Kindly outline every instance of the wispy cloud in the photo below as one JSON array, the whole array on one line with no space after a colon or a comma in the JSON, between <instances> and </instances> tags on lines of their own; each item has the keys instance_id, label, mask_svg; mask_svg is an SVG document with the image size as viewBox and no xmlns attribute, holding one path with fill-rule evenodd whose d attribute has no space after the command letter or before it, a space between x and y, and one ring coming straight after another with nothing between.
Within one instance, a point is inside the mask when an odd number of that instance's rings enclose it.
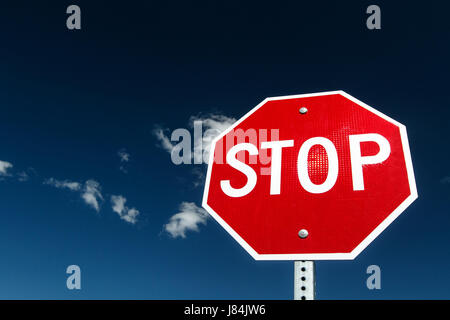
<instances>
[{"instance_id":1,"label":"wispy cloud","mask_svg":"<svg viewBox=\"0 0 450 320\"><path fill-rule=\"evenodd\" d=\"M237 119L216 113L209 113L211 114L192 116L189 120L188 126L192 129L200 124L202 128L202 134L198 135L190 134L193 138L193 149L200 150L202 152L194 154L191 149L191 159L195 160L194 163L204 163L204 160L209 158L209 154L212 141L220 134L231 126ZM179 207L180 212L177 213L170 218L168 223L164 225L164 229L172 238L185 238L188 231L199 231L199 224L206 224L209 216L205 210L192 202L182 202ZM172 138L169 134L169 129L164 129L160 127L156 127L153 132L158 141L158 145L171 154L175 151L176 144L172 144ZM195 177L193 182L196 187L203 185L204 181L206 167L202 166L193 168L192 173Z\"/></svg>"},{"instance_id":2,"label":"wispy cloud","mask_svg":"<svg viewBox=\"0 0 450 320\"><path fill-rule=\"evenodd\" d=\"M78 182L71 181L67 180L58 180L52 177L53 178L45 179L43 183L47 185L50 185L59 189L68 189L72 191L77 191L81 189L81 184Z\"/></svg>"},{"instance_id":3,"label":"wispy cloud","mask_svg":"<svg viewBox=\"0 0 450 320\"><path fill-rule=\"evenodd\" d=\"M117 153L121 162L128 162L130 159L130 154L125 150L127 149L122 149L117 152L119 153Z\"/></svg>"},{"instance_id":4,"label":"wispy cloud","mask_svg":"<svg viewBox=\"0 0 450 320\"><path fill-rule=\"evenodd\" d=\"M159 146L161 147L168 152L171 153L174 147L174 146L171 141L171 140L168 136L168 129L164 129L157 125L153 131L153 133L158 140L159 142Z\"/></svg>"},{"instance_id":5,"label":"wispy cloud","mask_svg":"<svg viewBox=\"0 0 450 320\"><path fill-rule=\"evenodd\" d=\"M191 116L187 125L191 128L194 127L195 122L201 122L203 133L201 136L196 136L192 134L194 140L193 145L197 147L201 147L202 153L208 153L213 139L232 125L237 119L216 113L209 113L211 114ZM171 154L175 146L169 134L169 129L164 129L157 125L153 132L159 142L159 146Z\"/></svg>"},{"instance_id":6,"label":"wispy cloud","mask_svg":"<svg viewBox=\"0 0 450 320\"><path fill-rule=\"evenodd\" d=\"M182 202L179 208L180 212L177 213L171 217L168 223L164 225L164 229L171 237L175 238L179 237L186 238L186 231L194 231L198 232L200 224L206 225L206 222L208 218L208 214L203 208L199 207L193 202Z\"/></svg>"},{"instance_id":7,"label":"wispy cloud","mask_svg":"<svg viewBox=\"0 0 450 320\"><path fill-rule=\"evenodd\" d=\"M44 180L43 184L52 186L59 189L66 189L71 191L75 191L79 192L81 197L86 204L98 212L99 212L100 208L100 203L103 199L101 192L101 188L100 184L96 181L91 179L87 181L83 184L79 182L67 180L58 180L54 178L50 178L45 180Z\"/></svg>"},{"instance_id":8,"label":"wispy cloud","mask_svg":"<svg viewBox=\"0 0 450 320\"><path fill-rule=\"evenodd\" d=\"M206 168L202 167L195 167L193 168L192 168L191 172L193 176L194 177L192 182L194 185L194 187L198 187L203 186L206 176Z\"/></svg>"},{"instance_id":9,"label":"wispy cloud","mask_svg":"<svg viewBox=\"0 0 450 320\"><path fill-rule=\"evenodd\" d=\"M98 212L99 212L100 208L99 202L104 199L101 193L101 189L100 185L97 181L93 180L89 180L85 182L84 188L81 196L87 205L90 206Z\"/></svg>"},{"instance_id":10,"label":"wispy cloud","mask_svg":"<svg viewBox=\"0 0 450 320\"><path fill-rule=\"evenodd\" d=\"M200 135L191 134L193 146L193 149L201 151L199 152L193 152L193 150L187 150L191 154L187 156L195 163L203 163L208 160L212 141L220 134L232 125L237 119L216 113L208 113L210 114L203 115L191 116L188 123L188 127L192 129L197 125L200 125L202 129L202 134ZM153 132L158 141L158 145L172 155L173 152L178 153L177 144L173 144L172 140L172 136L169 136L170 130L162 128L158 125ZM199 168L197 167L192 169L192 173L194 177L193 181L194 187L203 186L206 168L204 165ZM184 149L183 153L187 151Z\"/></svg>"},{"instance_id":11,"label":"wispy cloud","mask_svg":"<svg viewBox=\"0 0 450 320\"><path fill-rule=\"evenodd\" d=\"M112 210L118 214L120 218L134 225L137 221L137 217L140 213L137 209L133 208L128 208L125 204L127 200L126 198L121 195L111 195Z\"/></svg>"},{"instance_id":12,"label":"wispy cloud","mask_svg":"<svg viewBox=\"0 0 450 320\"><path fill-rule=\"evenodd\" d=\"M21 182L24 182L29 180L29 175L24 171L17 173L17 180Z\"/></svg>"},{"instance_id":13,"label":"wispy cloud","mask_svg":"<svg viewBox=\"0 0 450 320\"><path fill-rule=\"evenodd\" d=\"M130 161L131 155L123 148L117 152L117 154L119 157L121 165L119 167L120 171L121 171L124 173L128 173L128 170L126 164L127 163Z\"/></svg>"},{"instance_id":14,"label":"wispy cloud","mask_svg":"<svg viewBox=\"0 0 450 320\"><path fill-rule=\"evenodd\" d=\"M13 164L7 161L1 161L0 159L0 176L8 176L10 175L9 171L13 166Z\"/></svg>"},{"instance_id":15,"label":"wispy cloud","mask_svg":"<svg viewBox=\"0 0 450 320\"><path fill-rule=\"evenodd\" d=\"M192 116L189 122L191 127L193 127L195 122L201 122L203 129L203 135L200 137L194 137L194 146L201 147L202 151L202 155L204 159L209 159L209 154L212 142L216 137L230 127L237 119L220 114L209 114L205 115Z\"/></svg>"}]
</instances>

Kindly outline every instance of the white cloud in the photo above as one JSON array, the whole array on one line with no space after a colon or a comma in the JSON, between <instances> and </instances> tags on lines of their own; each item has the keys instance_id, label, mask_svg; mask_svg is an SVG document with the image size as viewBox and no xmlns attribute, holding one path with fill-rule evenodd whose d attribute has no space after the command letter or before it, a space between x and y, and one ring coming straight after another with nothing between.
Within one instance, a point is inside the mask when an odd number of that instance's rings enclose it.
<instances>
[{"instance_id":1,"label":"white cloud","mask_svg":"<svg viewBox=\"0 0 450 320\"><path fill-rule=\"evenodd\" d=\"M203 163L209 159L209 153L212 141L221 133L230 127L236 120L236 119L217 113L209 113L211 114L194 116L190 117L188 125L193 130L195 122L200 121L202 129L202 135L196 136L192 133L191 134L193 146L191 147L202 151L196 153L189 150L191 160L195 163ZM161 147L172 155L172 152L180 152L174 149L177 145L172 143L171 138L168 134L169 130L158 127L153 131ZM194 176L193 183L195 187L203 185L204 181L206 167L201 169L194 168L192 172Z\"/></svg>"},{"instance_id":2,"label":"white cloud","mask_svg":"<svg viewBox=\"0 0 450 320\"><path fill-rule=\"evenodd\" d=\"M186 231L199 231L199 224L204 224L205 226L208 218L208 214L203 208L199 207L193 202L182 202L179 208L180 212L177 213L171 217L169 221L164 227L165 231L169 233L173 238L181 237L182 238L186 238Z\"/></svg>"},{"instance_id":3,"label":"white cloud","mask_svg":"<svg viewBox=\"0 0 450 320\"><path fill-rule=\"evenodd\" d=\"M37 176L37 174L36 170L32 167L29 167L25 170L21 171L16 174L16 177L19 182L25 182L31 179L36 176Z\"/></svg>"},{"instance_id":4,"label":"white cloud","mask_svg":"<svg viewBox=\"0 0 450 320\"><path fill-rule=\"evenodd\" d=\"M43 183L47 185L50 185L57 188L62 189L68 189L72 191L77 191L81 189L81 184L78 182L71 181L67 180L59 180L55 179L52 177L53 178L46 179Z\"/></svg>"},{"instance_id":5,"label":"white cloud","mask_svg":"<svg viewBox=\"0 0 450 320\"><path fill-rule=\"evenodd\" d=\"M229 128L232 124L236 122L236 119L220 114L210 114L206 115L192 116L190 119L190 123L192 127L194 121L202 121L204 129L204 130L213 129L214 129L221 133L222 132Z\"/></svg>"},{"instance_id":6,"label":"white cloud","mask_svg":"<svg viewBox=\"0 0 450 320\"><path fill-rule=\"evenodd\" d=\"M13 164L9 162L0 160L0 176L6 176L10 175L9 172L9 168L10 170L13 166Z\"/></svg>"},{"instance_id":7,"label":"white cloud","mask_svg":"<svg viewBox=\"0 0 450 320\"><path fill-rule=\"evenodd\" d=\"M19 182L24 182L29 180L29 175L24 171L17 173L18 178L17 178Z\"/></svg>"},{"instance_id":8,"label":"white cloud","mask_svg":"<svg viewBox=\"0 0 450 320\"><path fill-rule=\"evenodd\" d=\"M198 160L204 160L209 158L209 153L212 141L220 134L236 122L236 119L220 114L212 114L193 116L189 119L189 127L194 129L194 124L200 120L202 127L202 136L196 136L192 135L194 140L192 145L196 150L201 149L201 154L195 154L191 151L191 158L196 157L194 163L204 163ZM171 217L169 221L164 227L165 231L174 238L180 237L185 239L187 231L199 231L199 224L205 224L209 216L205 210L192 202L181 202L179 209L180 211ZM162 148L171 154L176 145L172 144L171 138L168 134L169 130L158 127L153 132ZM194 184L196 186L203 184L205 175L201 170L194 168L193 173L195 177ZM203 159L196 159L201 156Z\"/></svg>"},{"instance_id":9,"label":"white cloud","mask_svg":"<svg viewBox=\"0 0 450 320\"><path fill-rule=\"evenodd\" d=\"M195 137L194 146L200 146L201 144L203 157L205 159L209 159L209 153L212 142L215 138L231 126L236 120L236 119L219 114L211 114L207 115L192 116L190 119L190 126L193 127L195 121L201 121L203 129L203 137Z\"/></svg>"},{"instance_id":10,"label":"white cloud","mask_svg":"<svg viewBox=\"0 0 450 320\"><path fill-rule=\"evenodd\" d=\"M127 167L126 169L125 166L121 165L120 167L119 165L119 170L126 174L127 173L128 173Z\"/></svg>"},{"instance_id":11,"label":"white cloud","mask_svg":"<svg viewBox=\"0 0 450 320\"><path fill-rule=\"evenodd\" d=\"M203 186L206 176L206 168L202 167L194 167L191 171L191 172L194 177L192 182L195 188L196 187Z\"/></svg>"},{"instance_id":12,"label":"white cloud","mask_svg":"<svg viewBox=\"0 0 450 320\"><path fill-rule=\"evenodd\" d=\"M211 113L211 114L194 116L190 117L188 126L193 129L195 121L202 121L203 136L195 137L193 133L192 135L196 141L193 141L193 146L200 146L201 143L202 154L208 154L212 142L214 138L231 126L236 120L236 119L220 114L215 113ZM172 142L168 134L169 129L164 129L157 127L153 132L159 141L162 148L168 152L171 153L175 146ZM209 157L205 156L206 160Z\"/></svg>"},{"instance_id":13,"label":"white cloud","mask_svg":"<svg viewBox=\"0 0 450 320\"><path fill-rule=\"evenodd\" d=\"M44 180L44 184L52 186L61 189L67 189L73 191L77 191L80 195L84 202L98 212L100 211L100 204L104 199L101 191L101 187L99 183L92 179L87 180L84 184L77 182L66 180L59 180L52 178ZM137 218L140 213L136 208L129 208L125 206L126 198L120 195L117 196L111 195L112 210L118 214L123 220L133 224L137 223Z\"/></svg>"},{"instance_id":14,"label":"white cloud","mask_svg":"<svg viewBox=\"0 0 450 320\"><path fill-rule=\"evenodd\" d=\"M128 210L126 214L121 216L122 219L132 224L135 224L137 221L137 216L138 216L140 212L136 209L134 208L132 208Z\"/></svg>"},{"instance_id":15,"label":"white cloud","mask_svg":"<svg viewBox=\"0 0 450 320\"><path fill-rule=\"evenodd\" d=\"M130 161L131 155L123 148L117 152L117 154L119 157L121 164L118 169L124 173L128 173L127 166L126 168L126 163Z\"/></svg>"},{"instance_id":16,"label":"white cloud","mask_svg":"<svg viewBox=\"0 0 450 320\"><path fill-rule=\"evenodd\" d=\"M126 198L121 195L111 195L112 210L118 214L120 218L134 225L137 221L137 217L140 213L137 209L133 208L128 208L125 204L127 200L126 199Z\"/></svg>"},{"instance_id":17,"label":"white cloud","mask_svg":"<svg viewBox=\"0 0 450 320\"><path fill-rule=\"evenodd\" d=\"M103 200L103 197L101 193L101 189L100 185L97 181L93 180L87 180L85 183L81 197L85 202L88 206L90 206L98 212L99 212L100 209L99 200Z\"/></svg>"},{"instance_id":18,"label":"white cloud","mask_svg":"<svg viewBox=\"0 0 450 320\"><path fill-rule=\"evenodd\" d=\"M112 195L111 198L112 206L112 210L120 215L121 215L125 208L125 206L126 198L120 195L116 196L117 195Z\"/></svg>"},{"instance_id":19,"label":"white cloud","mask_svg":"<svg viewBox=\"0 0 450 320\"><path fill-rule=\"evenodd\" d=\"M44 180L43 184L49 185L55 187L59 189L67 189L71 191L75 191L79 192L81 197L86 204L94 209L99 213L100 207L99 201L104 200L101 193L101 189L100 184L96 181L91 179L86 181L84 184L78 182L67 180L58 180L54 178L51 178Z\"/></svg>"},{"instance_id":20,"label":"white cloud","mask_svg":"<svg viewBox=\"0 0 450 320\"><path fill-rule=\"evenodd\" d=\"M118 151L118 155L120 159L121 162L128 162L130 159L130 154L124 149L122 149Z\"/></svg>"},{"instance_id":21,"label":"white cloud","mask_svg":"<svg viewBox=\"0 0 450 320\"><path fill-rule=\"evenodd\" d=\"M169 137L166 135L167 129L163 129L159 127L158 127L153 130L153 132L154 134L159 141L162 148L168 152L171 153L174 147Z\"/></svg>"}]
</instances>

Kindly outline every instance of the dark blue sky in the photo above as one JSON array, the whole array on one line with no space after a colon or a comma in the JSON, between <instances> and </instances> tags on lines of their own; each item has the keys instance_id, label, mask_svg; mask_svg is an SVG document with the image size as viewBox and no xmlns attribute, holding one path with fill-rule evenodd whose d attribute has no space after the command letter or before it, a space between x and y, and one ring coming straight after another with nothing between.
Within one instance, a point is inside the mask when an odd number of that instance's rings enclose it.
<instances>
[{"instance_id":1,"label":"dark blue sky","mask_svg":"<svg viewBox=\"0 0 450 320\"><path fill-rule=\"evenodd\" d=\"M191 116L216 112L237 119L266 97L334 90L343 90L407 126L419 197L399 218L353 261L317 262L317 298L322 299L408 299L449 298L449 215L450 183L443 181L449 175L448 126L450 117L448 89L450 34L447 17L449 6L437 1L417 2L378 2L382 15L382 30L370 31L365 26L368 1L298 1L246 2L238 1L190 3L186 2L112 1L31 1L0 5L0 160L12 163L11 175L0 180L0 298L205 299L291 299L293 295L293 262L256 262L212 219L184 239L173 239L162 229L184 200L201 204L202 188L193 186L193 165L174 165L153 134L155 126L173 129L187 127ZM81 182L91 179L99 182L104 199L98 212L84 203L77 191L61 190L42 183L51 177ZM127 197L127 205L140 211L138 222L130 225L111 210L110 195L120 195ZM82 291L68 291L65 270L70 263L80 265L82 272ZM71 4L80 5L82 13L82 30L70 31L66 28L66 7ZM370 291L366 288L366 267L372 264L380 265L382 273L382 290ZM120 163L117 152L123 148L131 155L126 174L119 170ZM28 172L29 180L20 183L17 176L23 171Z\"/></svg>"}]
</instances>

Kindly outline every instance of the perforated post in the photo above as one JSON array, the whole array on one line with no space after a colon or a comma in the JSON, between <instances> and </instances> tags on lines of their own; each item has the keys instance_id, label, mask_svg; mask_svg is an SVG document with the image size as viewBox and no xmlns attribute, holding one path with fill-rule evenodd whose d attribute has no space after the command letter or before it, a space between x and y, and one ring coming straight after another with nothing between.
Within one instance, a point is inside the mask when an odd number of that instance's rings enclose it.
<instances>
[{"instance_id":1,"label":"perforated post","mask_svg":"<svg viewBox=\"0 0 450 320\"><path fill-rule=\"evenodd\" d=\"M315 272L314 261L294 261L294 300L315 300Z\"/></svg>"}]
</instances>

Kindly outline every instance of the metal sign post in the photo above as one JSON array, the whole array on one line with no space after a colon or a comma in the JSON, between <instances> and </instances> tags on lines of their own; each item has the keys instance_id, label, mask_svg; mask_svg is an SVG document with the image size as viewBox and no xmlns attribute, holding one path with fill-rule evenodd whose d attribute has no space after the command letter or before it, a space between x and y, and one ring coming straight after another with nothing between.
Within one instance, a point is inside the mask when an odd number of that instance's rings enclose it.
<instances>
[{"instance_id":1,"label":"metal sign post","mask_svg":"<svg viewBox=\"0 0 450 320\"><path fill-rule=\"evenodd\" d=\"M315 270L314 261L294 261L294 300L315 300Z\"/></svg>"}]
</instances>

